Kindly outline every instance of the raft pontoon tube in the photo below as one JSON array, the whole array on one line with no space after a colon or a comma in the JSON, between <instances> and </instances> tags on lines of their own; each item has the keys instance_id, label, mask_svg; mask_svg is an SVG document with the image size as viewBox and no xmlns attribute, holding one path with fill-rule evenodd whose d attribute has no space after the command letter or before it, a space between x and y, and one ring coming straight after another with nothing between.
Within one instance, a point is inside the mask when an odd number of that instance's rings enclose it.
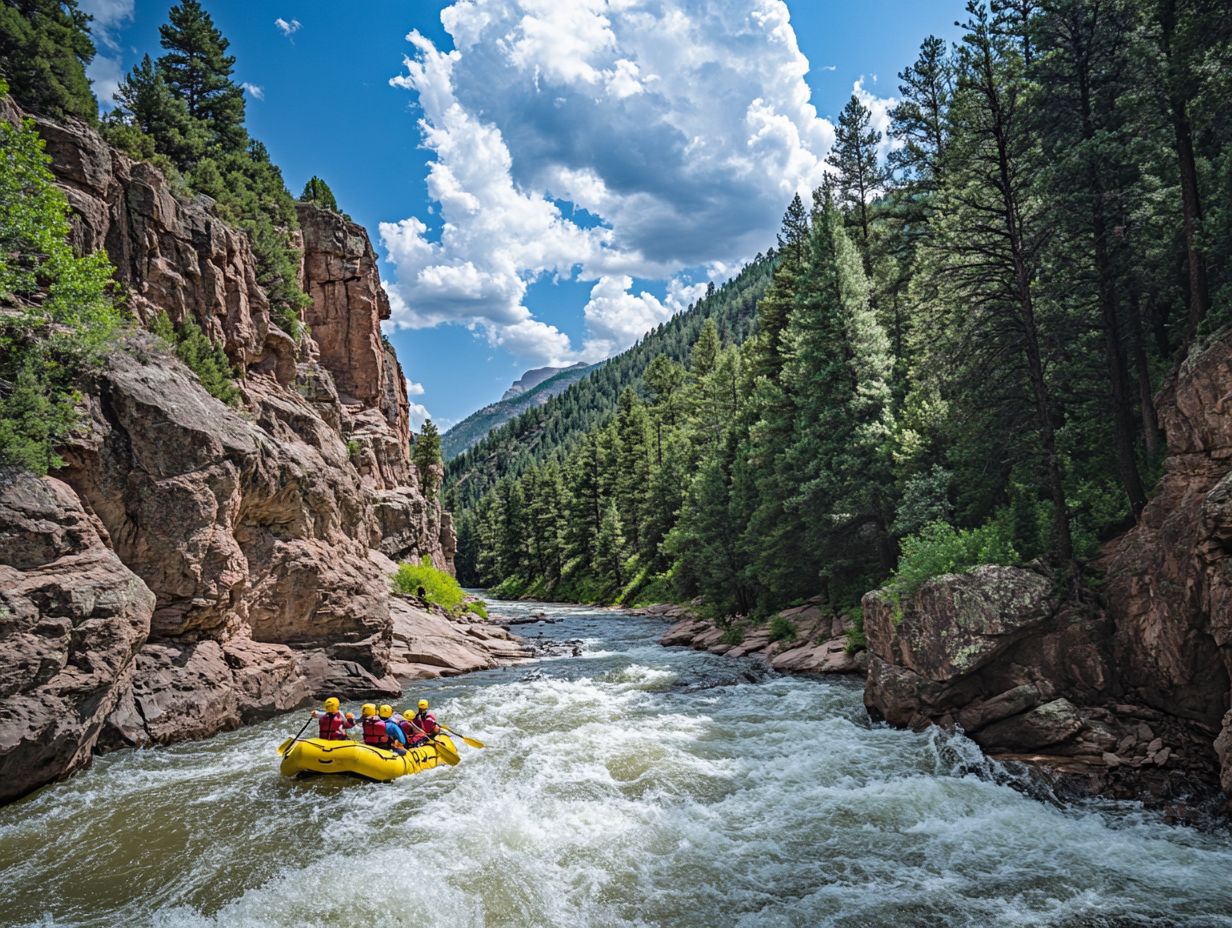
<instances>
[{"instance_id":1,"label":"raft pontoon tube","mask_svg":"<svg viewBox=\"0 0 1232 928\"><path fill-rule=\"evenodd\" d=\"M355 741L335 741L312 738L299 740L284 754L291 739L283 742L277 752L283 755L280 770L282 775L292 777L302 774L349 774L380 782L390 781L404 775L417 773L445 762L439 758L436 745L430 742L420 747L410 749L403 755ZM437 740L446 743L446 750L456 755L456 747L447 735L438 735Z\"/></svg>"}]
</instances>

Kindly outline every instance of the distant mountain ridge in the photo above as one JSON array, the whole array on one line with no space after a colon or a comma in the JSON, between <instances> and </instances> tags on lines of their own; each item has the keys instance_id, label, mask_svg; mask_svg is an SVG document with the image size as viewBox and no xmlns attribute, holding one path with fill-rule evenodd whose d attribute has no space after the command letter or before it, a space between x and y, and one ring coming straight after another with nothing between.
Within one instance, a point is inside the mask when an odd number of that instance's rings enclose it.
<instances>
[{"instance_id":1,"label":"distant mountain ridge","mask_svg":"<svg viewBox=\"0 0 1232 928\"><path fill-rule=\"evenodd\" d=\"M635 345L591 369L544 402L529 403L517 414L451 453L445 450L447 500L456 517L474 505L487 490L503 477L517 477L538 462L564 457L586 431L612 413L625 386L640 389L642 375L655 356L662 354L684 364L706 320L713 319L724 343L740 344L757 329L757 303L768 284L776 261L773 251L756 257L734 277L685 310L645 334ZM577 373L567 370L537 389ZM532 391L514 401L523 400L537 392Z\"/></svg>"},{"instance_id":2,"label":"distant mountain ridge","mask_svg":"<svg viewBox=\"0 0 1232 928\"><path fill-rule=\"evenodd\" d=\"M501 401L507 401L518 395L528 392L559 373L586 367L585 363L579 362L572 365L561 367L548 366L528 371L510 386L501 397Z\"/></svg>"},{"instance_id":3,"label":"distant mountain ridge","mask_svg":"<svg viewBox=\"0 0 1232 928\"><path fill-rule=\"evenodd\" d=\"M482 408L452 427L442 435L442 454L445 461L449 461L481 441L491 432L528 410L543 405L600 366L579 363L569 367L561 368L546 367L527 372L507 390L500 400Z\"/></svg>"}]
</instances>

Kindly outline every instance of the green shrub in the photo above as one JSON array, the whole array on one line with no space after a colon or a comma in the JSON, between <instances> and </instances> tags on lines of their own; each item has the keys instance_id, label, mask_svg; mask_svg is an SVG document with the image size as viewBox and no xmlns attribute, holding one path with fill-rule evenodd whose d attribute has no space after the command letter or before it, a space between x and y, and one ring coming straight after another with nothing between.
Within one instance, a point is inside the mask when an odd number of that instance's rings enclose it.
<instances>
[{"instance_id":1,"label":"green shrub","mask_svg":"<svg viewBox=\"0 0 1232 928\"><path fill-rule=\"evenodd\" d=\"M465 601L465 595L456 579L445 572L433 567L430 557L424 556L419 564L402 563L393 576L393 591L403 595L417 596L422 588L424 600L451 612L458 610Z\"/></svg>"},{"instance_id":2,"label":"green shrub","mask_svg":"<svg viewBox=\"0 0 1232 928\"><path fill-rule=\"evenodd\" d=\"M721 638L722 643L733 646L741 644L744 638L744 630L739 626L732 624L725 629Z\"/></svg>"},{"instance_id":3,"label":"green shrub","mask_svg":"<svg viewBox=\"0 0 1232 928\"><path fill-rule=\"evenodd\" d=\"M929 579L948 573L960 573L983 564L1015 564L1020 560L1011 540L1013 528L1010 519L999 517L975 529L957 529L945 522L933 522L918 533L903 540L898 566L887 587L898 601L914 592Z\"/></svg>"},{"instance_id":4,"label":"green shrub","mask_svg":"<svg viewBox=\"0 0 1232 928\"><path fill-rule=\"evenodd\" d=\"M771 641L785 641L794 640L797 635L797 630L794 624L787 617L780 615L776 615L771 619L769 628Z\"/></svg>"},{"instance_id":5,"label":"green shrub","mask_svg":"<svg viewBox=\"0 0 1232 928\"><path fill-rule=\"evenodd\" d=\"M40 474L63 464L55 450L77 421L77 384L113 343L122 321L114 294L111 266L104 252L78 258L69 244L69 207L49 170L43 144L29 119L18 127L0 119L0 307L0 412L0 463L16 465ZM0 80L0 95L8 90Z\"/></svg>"},{"instance_id":6,"label":"green shrub","mask_svg":"<svg viewBox=\"0 0 1232 928\"><path fill-rule=\"evenodd\" d=\"M463 606L463 611L474 614L485 620L489 619L489 614L485 603L481 600L467 600Z\"/></svg>"},{"instance_id":7,"label":"green shrub","mask_svg":"<svg viewBox=\"0 0 1232 928\"><path fill-rule=\"evenodd\" d=\"M235 384L235 371L221 346L213 343L193 318L187 318L178 328L173 326L165 312L159 312L150 326L151 331L166 342L180 359L194 372L207 392L229 406L238 405L241 395Z\"/></svg>"},{"instance_id":8,"label":"green shrub","mask_svg":"<svg viewBox=\"0 0 1232 928\"><path fill-rule=\"evenodd\" d=\"M347 441L346 447L348 455L352 460L356 459L360 454L362 449L360 442L354 439L351 439Z\"/></svg>"},{"instance_id":9,"label":"green shrub","mask_svg":"<svg viewBox=\"0 0 1232 928\"><path fill-rule=\"evenodd\" d=\"M864 631L863 608L854 608L847 613L852 623L845 633L846 643L846 653L853 654L860 650L867 650L867 642Z\"/></svg>"}]
</instances>

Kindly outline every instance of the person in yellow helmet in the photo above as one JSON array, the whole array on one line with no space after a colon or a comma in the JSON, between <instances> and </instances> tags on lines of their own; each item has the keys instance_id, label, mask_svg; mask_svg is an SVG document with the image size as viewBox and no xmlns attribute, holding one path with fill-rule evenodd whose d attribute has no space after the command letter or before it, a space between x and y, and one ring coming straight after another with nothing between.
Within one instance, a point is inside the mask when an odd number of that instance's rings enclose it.
<instances>
[{"instance_id":1,"label":"person in yellow helmet","mask_svg":"<svg viewBox=\"0 0 1232 928\"><path fill-rule=\"evenodd\" d=\"M349 713L344 714L340 712L340 703L338 697L329 697L324 702L324 713L314 709L311 713L313 717L319 719L319 738L325 740L349 740L346 732L356 724L353 715Z\"/></svg>"},{"instance_id":2,"label":"person in yellow helmet","mask_svg":"<svg viewBox=\"0 0 1232 928\"><path fill-rule=\"evenodd\" d=\"M384 724L388 749L400 755L405 753L407 740L399 723L394 717L394 713L391 705L385 704L379 707L378 718Z\"/></svg>"},{"instance_id":3,"label":"person in yellow helmet","mask_svg":"<svg viewBox=\"0 0 1232 928\"><path fill-rule=\"evenodd\" d=\"M412 742L412 746L419 746L440 732L440 727L437 722L434 714L429 711L430 706L427 699L419 699L418 704L418 710L410 721L416 736Z\"/></svg>"}]
</instances>

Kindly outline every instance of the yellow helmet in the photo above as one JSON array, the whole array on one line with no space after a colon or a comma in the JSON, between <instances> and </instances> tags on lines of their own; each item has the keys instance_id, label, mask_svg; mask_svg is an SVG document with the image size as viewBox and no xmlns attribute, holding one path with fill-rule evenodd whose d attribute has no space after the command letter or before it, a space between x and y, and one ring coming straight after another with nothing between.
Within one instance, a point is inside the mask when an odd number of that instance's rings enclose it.
<instances>
[{"instance_id":1,"label":"yellow helmet","mask_svg":"<svg viewBox=\"0 0 1232 928\"><path fill-rule=\"evenodd\" d=\"M379 709L379 714L380 718L387 719L391 717L393 713L392 707L387 704L382 704Z\"/></svg>"},{"instance_id":2,"label":"yellow helmet","mask_svg":"<svg viewBox=\"0 0 1232 928\"><path fill-rule=\"evenodd\" d=\"M418 708L421 710L425 710L429 708L429 701L426 699L421 699L418 703Z\"/></svg>"},{"instance_id":3,"label":"yellow helmet","mask_svg":"<svg viewBox=\"0 0 1232 928\"><path fill-rule=\"evenodd\" d=\"M361 709L361 717L366 718L375 715L377 710L375 704L364 704Z\"/></svg>"},{"instance_id":4,"label":"yellow helmet","mask_svg":"<svg viewBox=\"0 0 1232 928\"><path fill-rule=\"evenodd\" d=\"M329 697L324 702L324 707L325 711L330 713L337 712L340 707L339 699L335 697Z\"/></svg>"}]
</instances>

